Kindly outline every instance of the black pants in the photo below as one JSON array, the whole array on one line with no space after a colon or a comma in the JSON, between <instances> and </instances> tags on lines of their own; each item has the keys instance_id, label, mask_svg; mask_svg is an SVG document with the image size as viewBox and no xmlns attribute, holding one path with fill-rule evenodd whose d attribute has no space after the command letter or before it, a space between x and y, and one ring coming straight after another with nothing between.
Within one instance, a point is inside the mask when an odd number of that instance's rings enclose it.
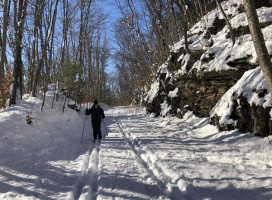
<instances>
[{"instance_id":1,"label":"black pants","mask_svg":"<svg viewBox=\"0 0 272 200\"><path fill-rule=\"evenodd\" d=\"M99 140L100 138L101 140L102 136L100 128L101 124L101 120L99 121L92 120L93 133L93 137L95 141L97 139L97 135Z\"/></svg>"}]
</instances>

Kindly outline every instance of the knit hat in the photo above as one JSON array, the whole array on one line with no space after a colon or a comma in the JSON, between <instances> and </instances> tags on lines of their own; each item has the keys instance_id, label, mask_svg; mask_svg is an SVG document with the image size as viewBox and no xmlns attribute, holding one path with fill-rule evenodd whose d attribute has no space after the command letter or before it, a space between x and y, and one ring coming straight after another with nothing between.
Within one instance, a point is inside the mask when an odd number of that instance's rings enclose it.
<instances>
[{"instance_id":1,"label":"knit hat","mask_svg":"<svg viewBox=\"0 0 272 200\"><path fill-rule=\"evenodd\" d=\"M95 99L93 104L95 105L98 105L98 101L96 100Z\"/></svg>"}]
</instances>

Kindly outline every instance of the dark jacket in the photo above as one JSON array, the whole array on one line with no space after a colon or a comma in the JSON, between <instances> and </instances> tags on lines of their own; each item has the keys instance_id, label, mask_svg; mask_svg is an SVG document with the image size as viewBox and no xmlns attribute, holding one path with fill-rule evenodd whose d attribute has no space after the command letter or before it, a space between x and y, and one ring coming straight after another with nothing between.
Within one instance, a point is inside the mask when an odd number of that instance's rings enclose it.
<instances>
[{"instance_id":1,"label":"dark jacket","mask_svg":"<svg viewBox=\"0 0 272 200\"><path fill-rule=\"evenodd\" d=\"M100 122L102 117L103 119L105 118L104 111L98 104L98 106L96 109L93 105L91 109L86 109L85 112L86 115L90 115L91 113L92 121L99 122Z\"/></svg>"}]
</instances>

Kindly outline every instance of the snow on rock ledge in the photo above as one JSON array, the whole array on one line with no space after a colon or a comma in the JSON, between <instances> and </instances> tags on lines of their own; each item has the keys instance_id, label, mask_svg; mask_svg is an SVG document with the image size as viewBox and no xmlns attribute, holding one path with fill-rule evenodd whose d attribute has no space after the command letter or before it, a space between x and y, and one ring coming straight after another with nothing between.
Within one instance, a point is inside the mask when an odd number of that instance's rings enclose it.
<instances>
[{"instance_id":1,"label":"snow on rock ledge","mask_svg":"<svg viewBox=\"0 0 272 200\"><path fill-rule=\"evenodd\" d=\"M264 79L262 71L260 67L252 70L247 71L237 83L224 94L210 113L212 124L217 125L223 130L231 130L237 128L243 132L250 132L260 136L266 136L270 134L272 125L271 117L272 99L271 94L268 89L266 82Z\"/></svg>"},{"instance_id":2,"label":"snow on rock ledge","mask_svg":"<svg viewBox=\"0 0 272 200\"><path fill-rule=\"evenodd\" d=\"M160 84L159 79L158 79L152 83L151 88L147 94L146 98L145 96L145 101L149 102L147 103L153 103L151 102L155 99L154 98L158 96L159 92L159 88Z\"/></svg>"},{"instance_id":3,"label":"snow on rock ledge","mask_svg":"<svg viewBox=\"0 0 272 200\"><path fill-rule=\"evenodd\" d=\"M221 13L218 9L212 10L188 31L188 40L191 53L186 51L183 39L172 46L169 58L159 69L156 75L157 80L153 84L151 89L146 98L144 103L148 112L153 112L157 115L167 115L166 111L170 114L182 118L187 111L192 111L197 117L210 117L210 112L212 115L212 123L219 126L222 130L228 130L237 128L243 132L251 132L257 135L266 135L270 134L270 117L271 98L263 79L262 75L258 66L257 58L254 47L245 16L242 0L232 0L222 2L222 6L229 18L235 35L235 45L231 42L229 30ZM268 0L255 1L262 29L269 54L272 55L272 1ZM225 94L231 87L233 91ZM242 84L242 82L249 80L253 81ZM156 93L154 91L154 84L157 86ZM246 79L245 76L251 76ZM240 79L240 83L236 84Z\"/></svg>"}]
</instances>

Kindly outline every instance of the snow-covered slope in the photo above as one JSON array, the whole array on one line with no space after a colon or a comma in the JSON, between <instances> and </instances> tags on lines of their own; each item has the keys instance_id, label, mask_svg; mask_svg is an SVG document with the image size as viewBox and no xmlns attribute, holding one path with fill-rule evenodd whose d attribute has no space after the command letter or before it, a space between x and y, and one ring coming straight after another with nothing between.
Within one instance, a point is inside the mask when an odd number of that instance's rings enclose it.
<instances>
[{"instance_id":1,"label":"snow-covered slope","mask_svg":"<svg viewBox=\"0 0 272 200\"><path fill-rule=\"evenodd\" d=\"M250 132L262 136L266 136L271 134L271 122L269 113L272 107L271 95L267 88L266 83L260 69L255 69L258 65L256 53L249 30L246 16L243 10L243 0L231 0L222 2L221 4L230 21L235 37L235 43L233 44L230 37L229 29L225 22L222 13L217 9L211 11L189 30L189 48L192 52L190 53L186 52L184 39L173 45L169 59L163 65L158 68L157 77L152 84L145 98L145 104L148 112L155 112L161 116L172 115L183 117L188 110L193 111L195 115L202 117L211 117L212 123L224 130L238 129L242 132ZM272 56L272 7L263 7L258 7L257 12L268 51Z\"/></svg>"},{"instance_id":2,"label":"snow-covered slope","mask_svg":"<svg viewBox=\"0 0 272 200\"><path fill-rule=\"evenodd\" d=\"M189 33L193 35L193 36L189 38L190 43L189 48L193 51L199 50L204 51L199 61L194 63L194 64L190 70L186 70L187 63L190 58L189 54L181 56L182 62L180 69L177 73L184 74L191 73L195 69L207 72L235 69L227 63L246 57L251 56L253 57L248 61L251 63L256 63L257 59L255 50L250 33L238 35L236 32L235 43L233 45L229 35L229 28L225 25L222 30L221 30L207 39L207 34L209 34L210 28L218 25L214 23L216 19L224 20L222 13L216 9L212 11L200 21L192 27ZM239 11L239 9L242 4L242 0L236 0L234 1L226 1L222 3L223 9L230 18L230 22L234 30L237 30L248 25L246 16L244 12ZM270 55L272 55L272 7L264 7L257 9L260 23L270 23L271 25L267 26L262 30L265 37L267 47ZM184 39L172 46L172 52L178 52L181 48L185 48ZM207 63L201 61L207 56L212 54L215 59L213 59Z\"/></svg>"},{"instance_id":3,"label":"snow-covered slope","mask_svg":"<svg viewBox=\"0 0 272 200\"><path fill-rule=\"evenodd\" d=\"M208 118L197 118L193 114L188 112L182 120L175 117L158 117L156 118L152 115L148 115L144 112L129 108L116 108L109 111L114 115L118 114L117 121L117 125L112 124L111 129L115 135L114 139L109 133L110 142L106 140L102 145L101 153L109 157L110 153L102 147L109 147L112 140L117 138L119 130L134 152L140 163L148 173L143 173L148 179L149 183L157 183L158 187L154 187L151 192L158 189L162 190L163 199L179 200L180 199L190 200L209 199L239 199L243 200L252 199L260 199L267 200L272 198L272 178L270 173L272 165L271 160L271 136L267 138L258 138L251 135L241 135L237 130L233 131L220 131L215 127L209 124ZM128 188L121 185L120 181L125 177L120 176L118 180L114 179L117 187L113 190L110 189L110 183L101 183L109 187L107 191L104 187L102 190L115 196L121 191L121 200L124 194L120 187ZM134 157L132 155L127 164L123 164L125 171L132 168L128 164ZM118 158L122 161L123 155L119 150ZM119 149L123 149L125 154L128 149L121 145ZM106 199L108 196L103 193L100 199ZM107 173L112 174L111 169L107 166ZM139 191L139 185L135 183L135 190ZM113 166L120 166L117 162ZM122 169L118 168L118 175ZM117 147L111 149L114 150L119 148ZM115 163L111 159L111 163Z\"/></svg>"},{"instance_id":4,"label":"snow-covered slope","mask_svg":"<svg viewBox=\"0 0 272 200\"><path fill-rule=\"evenodd\" d=\"M47 94L44 112L40 111L42 102L40 98L36 98L25 95L22 100L17 102L17 104L0 112L0 199L34 199L35 196L39 199L71 199L73 195L72 190L82 166L82 160L85 156L85 154L91 143L86 143L80 144L81 135L83 130L84 117L72 110L66 107L65 112L62 112L63 101L55 102L54 109L51 109L53 91L51 89ZM31 117L35 118L31 125L27 124L25 119L28 112L32 112ZM90 122L86 123L85 129L91 130ZM90 140L90 133L84 136Z\"/></svg>"}]
</instances>

